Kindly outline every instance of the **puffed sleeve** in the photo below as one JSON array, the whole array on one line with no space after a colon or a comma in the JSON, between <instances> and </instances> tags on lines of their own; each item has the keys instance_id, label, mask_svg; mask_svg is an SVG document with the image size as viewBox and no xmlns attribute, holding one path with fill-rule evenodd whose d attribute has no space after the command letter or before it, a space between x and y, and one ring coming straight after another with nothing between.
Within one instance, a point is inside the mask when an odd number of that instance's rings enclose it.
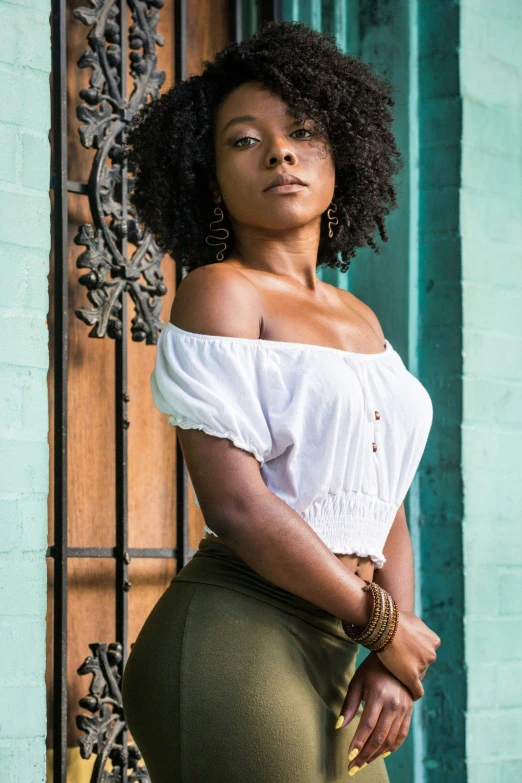
<instances>
[{"instance_id":1,"label":"puffed sleeve","mask_svg":"<svg viewBox=\"0 0 522 783\"><path fill-rule=\"evenodd\" d=\"M228 438L235 446L252 453L261 465L267 460L272 449L272 439L268 417L269 379L265 364L266 354L259 347L256 340L202 334L186 331L168 322L158 338L156 361L151 377L151 387L155 405L162 412L168 414L170 423L183 429L197 429L220 438Z\"/></svg>"}]
</instances>

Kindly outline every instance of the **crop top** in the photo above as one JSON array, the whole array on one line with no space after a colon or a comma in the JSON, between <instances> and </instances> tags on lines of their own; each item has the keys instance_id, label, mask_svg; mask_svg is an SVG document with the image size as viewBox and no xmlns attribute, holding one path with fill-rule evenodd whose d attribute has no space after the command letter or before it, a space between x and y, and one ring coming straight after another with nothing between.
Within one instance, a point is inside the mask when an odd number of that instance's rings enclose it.
<instances>
[{"instance_id":1,"label":"crop top","mask_svg":"<svg viewBox=\"0 0 522 783\"><path fill-rule=\"evenodd\" d=\"M397 512L412 481L426 445L433 418L432 399L423 385L406 367L388 339L382 352L369 354L310 344L229 336L218 336L186 331L169 321L159 335L155 366L150 379L154 403L174 427L201 430L210 435L229 439L235 446L251 453L259 463L264 484L302 517L333 553L369 556L378 569L387 561L382 551ZM205 533L217 534L205 525Z\"/></svg>"}]
</instances>

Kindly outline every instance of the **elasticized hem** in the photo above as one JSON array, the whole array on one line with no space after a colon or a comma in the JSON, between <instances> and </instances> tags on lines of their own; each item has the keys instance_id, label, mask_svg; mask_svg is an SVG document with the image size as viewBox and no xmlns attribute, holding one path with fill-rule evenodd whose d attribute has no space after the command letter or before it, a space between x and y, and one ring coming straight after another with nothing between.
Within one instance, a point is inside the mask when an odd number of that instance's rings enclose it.
<instances>
[{"instance_id":1,"label":"elasticized hem","mask_svg":"<svg viewBox=\"0 0 522 783\"><path fill-rule=\"evenodd\" d=\"M252 454L262 466L264 463L264 459L255 446L249 444L235 433L225 430L219 431L204 423L197 422L181 415L169 415L168 420L172 426L178 426L185 430L192 429L196 429L216 437L230 439L235 446Z\"/></svg>"},{"instance_id":2,"label":"elasticized hem","mask_svg":"<svg viewBox=\"0 0 522 783\"><path fill-rule=\"evenodd\" d=\"M386 559L382 552L373 553L366 548L362 546L347 544L343 546L343 552L338 549L331 550L336 554L342 554L355 555L358 557L369 557L377 569L382 568L386 561Z\"/></svg>"},{"instance_id":3,"label":"elasticized hem","mask_svg":"<svg viewBox=\"0 0 522 783\"><path fill-rule=\"evenodd\" d=\"M340 554L354 554L360 557L369 557L377 568L382 568L386 561L383 548L397 511L398 507L395 503L382 500L375 496L358 491L342 491L337 493L327 493L304 510L299 512L301 517L310 525L333 553Z\"/></svg>"}]
</instances>

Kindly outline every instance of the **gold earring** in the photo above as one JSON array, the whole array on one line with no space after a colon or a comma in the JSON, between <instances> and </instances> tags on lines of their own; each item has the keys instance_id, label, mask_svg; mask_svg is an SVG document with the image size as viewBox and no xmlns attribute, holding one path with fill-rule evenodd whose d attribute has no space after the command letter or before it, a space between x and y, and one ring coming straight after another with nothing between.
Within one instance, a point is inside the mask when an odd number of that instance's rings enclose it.
<instances>
[{"instance_id":1,"label":"gold earring","mask_svg":"<svg viewBox=\"0 0 522 783\"><path fill-rule=\"evenodd\" d=\"M332 200L331 204L333 205L328 209L327 214L329 221L329 237L332 238L333 234L332 225L338 225L338 219L336 216L332 216L331 212L335 213L337 211L337 207Z\"/></svg>"},{"instance_id":2,"label":"gold earring","mask_svg":"<svg viewBox=\"0 0 522 783\"><path fill-rule=\"evenodd\" d=\"M216 254L216 261L222 261L224 257L224 252L227 248L227 244L224 240L229 237L229 231L223 226L214 229L214 224L221 222L224 218L224 214L222 210L219 206L216 206L214 210L214 214L219 216L219 220L212 221L209 225L211 231L220 232L218 231L225 232L225 235L221 237L211 235L207 235L206 239L206 243L211 246L224 245L223 249ZM217 242L209 242L209 239L217 240Z\"/></svg>"}]
</instances>

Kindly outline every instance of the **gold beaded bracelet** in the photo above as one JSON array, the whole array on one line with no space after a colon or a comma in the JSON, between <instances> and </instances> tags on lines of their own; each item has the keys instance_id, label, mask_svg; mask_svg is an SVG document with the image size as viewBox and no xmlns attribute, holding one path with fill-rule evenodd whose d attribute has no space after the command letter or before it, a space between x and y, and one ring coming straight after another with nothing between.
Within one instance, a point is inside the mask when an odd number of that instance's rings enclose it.
<instances>
[{"instance_id":1,"label":"gold beaded bracelet","mask_svg":"<svg viewBox=\"0 0 522 783\"><path fill-rule=\"evenodd\" d=\"M384 595L378 591L377 586L372 587L372 584L365 580L366 584L362 589L366 592L371 592L372 596L372 613L369 621L366 626L361 628L350 624L346 624L349 628L349 632L345 630L349 634L353 640L359 643L364 643L376 634L379 636L381 632L382 622L382 617L384 610Z\"/></svg>"},{"instance_id":2,"label":"gold beaded bracelet","mask_svg":"<svg viewBox=\"0 0 522 783\"><path fill-rule=\"evenodd\" d=\"M381 652L389 646L392 642L394 638L398 628L398 624L399 612L397 605L394 599L390 596L391 600L393 604L393 616L391 626L385 639L383 643L380 647L374 649L373 651L377 652Z\"/></svg>"},{"instance_id":3,"label":"gold beaded bracelet","mask_svg":"<svg viewBox=\"0 0 522 783\"><path fill-rule=\"evenodd\" d=\"M382 590L381 593L382 599L385 605L382 616L381 622L379 626L378 632L374 633L370 638L366 639L365 644L370 650L380 646L384 641L388 633L390 624L393 620L393 606L391 602L391 596L386 591Z\"/></svg>"},{"instance_id":4,"label":"gold beaded bracelet","mask_svg":"<svg viewBox=\"0 0 522 783\"><path fill-rule=\"evenodd\" d=\"M382 621L384 612L386 595L384 590L375 583L364 580L365 584L362 588L364 592L371 593L372 597L372 610L370 618L367 625L362 627L343 621L343 627L347 635L354 641L358 643L365 644L367 640L377 632L377 636L381 636L383 625Z\"/></svg>"},{"instance_id":5,"label":"gold beaded bracelet","mask_svg":"<svg viewBox=\"0 0 522 783\"><path fill-rule=\"evenodd\" d=\"M369 650L376 652L381 652L387 648L391 643L395 635L398 625L398 616L399 616L397 604L391 596L387 593L387 598L389 605L389 611L387 615L386 620L383 624L383 629L381 635L375 639L372 643L366 643Z\"/></svg>"},{"instance_id":6,"label":"gold beaded bracelet","mask_svg":"<svg viewBox=\"0 0 522 783\"><path fill-rule=\"evenodd\" d=\"M360 627L342 620L343 629L348 637L370 650L376 652L381 652L391 644L398 628L399 611L396 602L388 592L374 582L364 580L366 584L362 589L372 595L372 610L370 618L366 626Z\"/></svg>"}]
</instances>

